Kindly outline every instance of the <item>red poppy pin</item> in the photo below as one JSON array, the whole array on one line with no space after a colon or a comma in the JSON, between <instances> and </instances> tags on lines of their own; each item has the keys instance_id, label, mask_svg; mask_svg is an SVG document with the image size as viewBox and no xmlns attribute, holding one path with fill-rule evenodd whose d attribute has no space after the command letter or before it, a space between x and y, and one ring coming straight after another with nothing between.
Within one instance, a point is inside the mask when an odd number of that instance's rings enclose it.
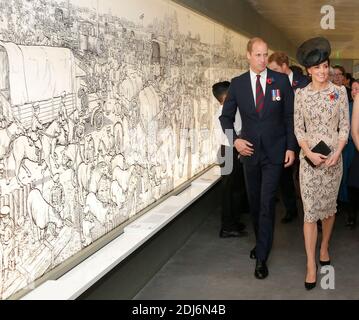
<instances>
[{"instance_id":1,"label":"red poppy pin","mask_svg":"<svg viewBox=\"0 0 359 320\"><path fill-rule=\"evenodd\" d=\"M296 87L298 85L298 81L293 81L292 84L293 87Z\"/></svg>"},{"instance_id":2,"label":"red poppy pin","mask_svg":"<svg viewBox=\"0 0 359 320\"><path fill-rule=\"evenodd\" d=\"M268 83L266 84L272 85L270 84L274 83L274 78L270 77L272 78L267 78L266 82Z\"/></svg>"},{"instance_id":3,"label":"red poppy pin","mask_svg":"<svg viewBox=\"0 0 359 320\"><path fill-rule=\"evenodd\" d=\"M337 92L333 92L329 94L329 98L331 102L332 101L337 100L339 96Z\"/></svg>"}]
</instances>

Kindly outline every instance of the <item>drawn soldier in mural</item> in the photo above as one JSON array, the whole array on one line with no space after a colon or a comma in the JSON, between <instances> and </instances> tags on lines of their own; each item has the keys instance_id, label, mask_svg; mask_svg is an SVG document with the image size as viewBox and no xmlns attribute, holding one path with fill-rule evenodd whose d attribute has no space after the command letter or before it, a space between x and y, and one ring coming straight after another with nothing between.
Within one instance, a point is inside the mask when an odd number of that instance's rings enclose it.
<instances>
[{"instance_id":1,"label":"drawn soldier in mural","mask_svg":"<svg viewBox=\"0 0 359 320\"><path fill-rule=\"evenodd\" d=\"M8 279L8 275L9 271L14 269L14 235L15 225L13 220L10 216L10 206L3 206L0 210L0 241L2 245L3 249L3 271L4 269L3 278L4 283Z\"/></svg>"},{"instance_id":2,"label":"drawn soldier in mural","mask_svg":"<svg viewBox=\"0 0 359 320\"><path fill-rule=\"evenodd\" d=\"M78 96L80 99L80 103L81 109L79 113L79 116L83 116L85 115L89 105L88 96L86 91L84 87L80 88L78 92Z\"/></svg>"},{"instance_id":3,"label":"drawn soldier in mural","mask_svg":"<svg viewBox=\"0 0 359 320\"><path fill-rule=\"evenodd\" d=\"M103 204L107 205L111 203L111 197L110 193L111 187L111 182L109 174L105 173L104 172L98 182L98 186L97 197ZM105 162L100 165L106 166Z\"/></svg>"},{"instance_id":4,"label":"drawn soldier in mural","mask_svg":"<svg viewBox=\"0 0 359 320\"><path fill-rule=\"evenodd\" d=\"M107 148L103 138L102 137L98 145L97 152L97 163L100 163L106 160L107 150Z\"/></svg>"},{"instance_id":5,"label":"drawn soldier in mural","mask_svg":"<svg viewBox=\"0 0 359 320\"><path fill-rule=\"evenodd\" d=\"M92 237L91 231L95 226L95 220L93 216L90 211L90 207L89 206L85 206L83 210L82 225L81 235L81 239L82 245L86 247L87 246L91 244L93 240Z\"/></svg>"},{"instance_id":6,"label":"drawn soldier in mural","mask_svg":"<svg viewBox=\"0 0 359 320\"><path fill-rule=\"evenodd\" d=\"M115 115L115 116L119 117L121 114L121 96L117 93L113 96L115 97L115 101L113 111L112 111Z\"/></svg>"},{"instance_id":7,"label":"drawn soldier in mural","mask_svg":"<svg viewBox=\"0 0 359 320\"><path fill-rule=\"evenodd\" d=\"M74 160L72 159L68 156L66 151L64 150L63 154L62 155L62 166L64 170L65 171L70 170L71 172L71 176L70 180L72 185L74 188L77 187L77 181L76 174L74 166ZM73 148L77 149L78 147L76 146ZM77 150L74 152L78 152ZM76 158L76 155L75 156Z\"/></svg>"},{"instance_id":8,"label":"drawn soldier in mural","mask_svg":"<svg viewBox=\"0 0 359 320\"><path fill-rule=\"evenodd\" d=\"M50 191L50 203L53 207L55 211L55 213L62 217L62 212L64 208L65 202L65 193L64 188L60 181L60 177L59 173L56 173L53 177L53 183L54 183Z\"/></svg>"},{"instance_id":9,"label":"drawn soldier in mural","mask_svg":"<svg viewBox=\"0 0 359 320\"><path fill-rule=\"evenodd\" d=\"M95 145L94 140L91 134L90 134L86 136L85 145L84 160L85 164L91 164L93 167L95 160Z\"/></svg>"},{"instance_id":10,"label":"drawn soldier in mural","mask_svg":"<svg viewBox=\"0 0 359 320\"><path fill-rule=\"evenodd\" d=\"M30 146L35 145L36 150L36 154L38 157L38 164L41 165L42 161L42 146L41 139L42 131L44 128L42 123L39 119L39 117L40 109L38 101L32 105L33 109L33 116L31 121L31 125L30 138L32 142L30 140Z\"/></svg>"},{"instance_id":11,"label":"drawn soldier in mural","mask_svg":"<svg viewBox=\"0 0 359 320\"><path fill-rule=\"evenodd\" d=\"M61 95L61 99L60 106L58 114L58 121L63 129L65 134L65 140L68 141L69 132L69 128L68 123L69 120L66 107L66 92L63 92Z\"/></svg>"},{"instance_id":12,"label":"drawn soldier in mural","mask_svg":"<svg viewBox=\"0 0 359 320\"><path fill-rule=\"evenodd\" d=\"M66 106L66 92L63 92L61 95L60 100L61 98L59 113L59 120L62 121L66 122L68 118Z\"/></svg>"},{"instance_id":13,"label":"drawn soldier in mural","mask_svg":"<svg viewBox=\"0 0 359 320\"><path fill-rule=\"evenodd\" d=\"M192 119L193 115L192 106L188 100L184 100L182 106L179 110L178 118L179 126L177 123L177 140L176 144L177 148L177 155L179 162L179 176L182 177L185 171L185 160L190 161L191 153L191 137L190 133L191 125L193 125ZM187 174L190 174L189 170L187 170Z\"/></svg>"},{"instance_id":14,"label":"drawn soldier in mural","mask_svg":"<svg viewBox=\"0 0 359 320\"><path fill-rule=\"evenodd\" d=\"M3 111L3 105L1 101L0 102L0 129L3 129L7 127L8 125L6 118Z\"/></svg>"},{"instance_id":15,"label":"drawn soldier in mural","mask_svg":"<svg viewBox=\"0 0 359 320\"><path fill-rule=\"evenodd\" d=\"M129 107L130 103L129 102L123 94L120 94L120 113L119 115L121 120L124 120L125 117L129 115Z\"/></svg>"},{"instance_id":16,"label":"drawn soldier in mural","mask_svg":"<svg viewBox=\"0 0 359 320\"><path fill-rule=\"evenodd\" d=\"M160 198L160 187L161 181L159 173L157 169L158 169L158 166L154 165L152 165L149 170L150 185L152 190L151 190L156 200Z\"/></svg>"},{"instance_id":17,"label":"drawn soldier in mural","mask_svg":"<svg viewBox=\"0 0 359 320\"><path fill-rule=\"evenodd\" d=\"M15 267L16 265L20 265L23 263L25 255L27 257L31 250L29 246L31 235L30 237L29 231L31 228L32 221L26 216L20 216L17 220L15 225L14 236L14 247Z\"/></svg>"},{"instance_id":18,"label":"drawn soldier in mural","mask_svg":"<svg viewBox=\"0 0 359 320\"><path fill-rule=\"evenodd\" d=\"M112 156L114 156L116 153L116 144L115 137L112 131L112 127L111 126L107 126L106 131L106 136L104 139L104 141L107 141L107 155Z\"/></svg>"}]
</instances>

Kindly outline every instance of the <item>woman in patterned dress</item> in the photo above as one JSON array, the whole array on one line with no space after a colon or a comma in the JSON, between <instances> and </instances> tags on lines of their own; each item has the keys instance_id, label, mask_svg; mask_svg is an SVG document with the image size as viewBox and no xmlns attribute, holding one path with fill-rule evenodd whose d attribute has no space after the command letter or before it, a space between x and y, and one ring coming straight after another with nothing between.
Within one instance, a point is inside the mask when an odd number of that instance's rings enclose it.
<instances>
[{"instance_id":1,"label":"woman in patterned dress","mask_svg":"<svg viewBox=\"0 0 359 320\"><path fill-rule=\"evenodd\" d=\"M315 38L307 41L298 49L297 58L307 69L313 81L306 87L296 91L294 119L295 134L301 148L300 159L300 183L304 214L304 235L307 258L307 271L305 283L305 288L309 290L315 288L317 269L316 263L317 221L322 220L322 236L319 261L321 265L331 264L328 250L330 238L335 219L337 197L342 176L342 152L347 142L350 128L349 123L348 100L345 86L338 87L329 81L329 64L330 46L328 41L323 38ZM327 156L310 151L322 140L331 148L331 153ZM311 160L315 167L310 166L304 158L305 156Z\"/></svg>"}]
</instances>

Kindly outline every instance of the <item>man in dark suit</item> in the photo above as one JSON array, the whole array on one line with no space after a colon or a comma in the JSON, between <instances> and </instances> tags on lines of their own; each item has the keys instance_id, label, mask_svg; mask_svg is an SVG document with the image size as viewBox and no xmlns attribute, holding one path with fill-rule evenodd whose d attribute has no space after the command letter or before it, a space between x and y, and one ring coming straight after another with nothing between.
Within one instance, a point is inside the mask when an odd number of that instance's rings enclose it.
<instances>
[{"instance_id":1,"label":"man in dark suit","mask_svg":"<svg viewBox=\"0 0 359 320\"><path fill-rule=\"evenodd\" d=\"M221 125L228 138L232 136L234 145L240 154L244 168L250 207L256 238L256 247L250 252L250 257L256 259L255 278L263 279L268 276L267 260L270 252L273 240L275 205L275 198L283 166L288 167L294 163L296 142L293 130L293 114L294 94L287 76L270 70L266 68L268 60L268 46L261 38L253 38L247 44L247 56L251 70L232 80L220 119ZM233 125L237 109L239 110L242 122L241 136L236 135L233 129Z\"/></svg>"},{"instance_id":2,"label":"man in dark suit","mask_svg":"<svg viewBox=\"0 0 359 320\"><path fill-rule=\"evenodd\" d=\"M294 184L294 176L298 171L298 167L299 163L296 162L293 166L283 169L282 175L280 181L280 190L282 198L286 211L285 215L280 222L284 223L288 223L292 221L298 214L295 185ZM278 51L270 55L268 61L268 68L274 71L276 71L287 75L289 79L291 85L294 91L300 88L306 87L309 83L309 78L297 72L295 74L289 67L289 59L287 55L283 52ZM300 149L298 143L296 146L296 153L298 156Z\"/></svg>"},{"instance_id":3,"label":"man in dark suit","mask_svg":"<svg viewBox=\"0 0 359 320\"><path fill-rule=\"evenodd\" d=\"M299 67L294 65L289 67L293 74L293 77L291 83L293 90L295 91L299 88L303 88L307 86L311 81L310 77L303 74L303 70ZM290 74L288 77L290 78Z\"/></svg>"}]
</instances>

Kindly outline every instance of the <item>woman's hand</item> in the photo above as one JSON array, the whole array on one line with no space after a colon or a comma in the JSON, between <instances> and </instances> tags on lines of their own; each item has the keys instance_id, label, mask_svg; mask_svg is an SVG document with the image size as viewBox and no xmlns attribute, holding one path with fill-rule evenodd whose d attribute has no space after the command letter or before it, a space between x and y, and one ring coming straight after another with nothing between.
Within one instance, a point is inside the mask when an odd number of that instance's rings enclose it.
<instances>
[{"instance_id":1,"label":"woman's hand","mask_svg":"<svg viewBox=\"0 0 359 320\"><path fill-rule=\"evenodd\" d=\"M336 152L332 154L325 162L326 166L331 167L337 165L338 162L341 154L340 152Z\"/></svg>"},{"instance_id":2,"label":"woman's hand","mask_svg":"<svg viewBox=\"0 0 359 320\"><path fill-rule=\"evenodd\" d=\"M307 155L307 156L312 162L315 166L319 166L325 162L326 162L327 158L327 156L325 156L319 153L309 152Z\"/></svg>"}]
</instances>

